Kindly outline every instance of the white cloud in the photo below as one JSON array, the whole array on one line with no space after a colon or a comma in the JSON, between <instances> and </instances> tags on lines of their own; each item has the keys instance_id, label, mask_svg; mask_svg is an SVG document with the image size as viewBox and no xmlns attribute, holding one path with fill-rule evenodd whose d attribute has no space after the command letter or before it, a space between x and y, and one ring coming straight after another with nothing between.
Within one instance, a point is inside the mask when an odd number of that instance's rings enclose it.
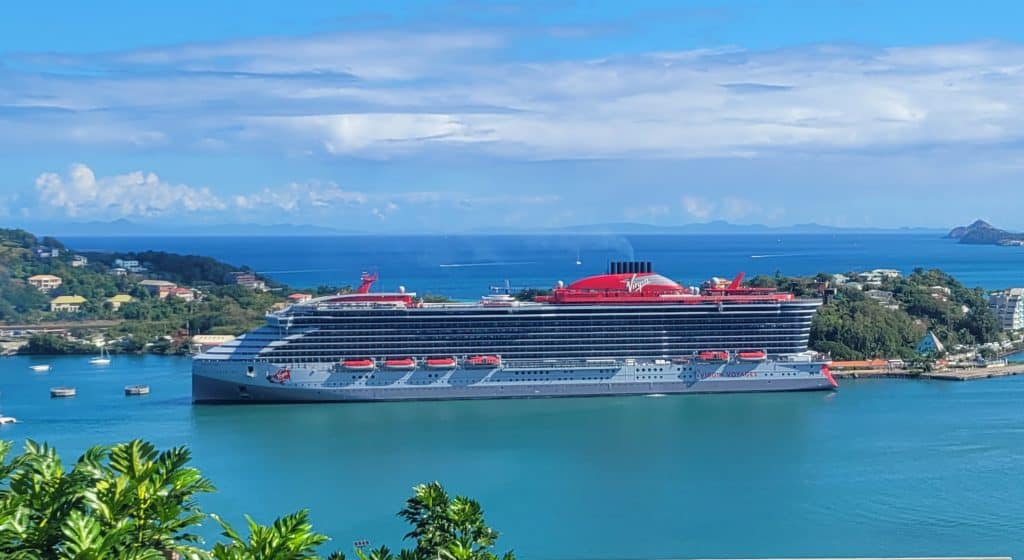
<instances>
[{"instance_id":1,"label":"white cloud","mask_svg":"<svg viewBox=\"0 0 1024 560\"><path fill-rule=\"evenodd\" d=\"M364 193L345 190L333 183L307 182L309 183L291 183L283 187L277 188L266 187L252 194L244 195L236 195L233 199L234 206L244 209L259 209L268 208L288 212L294 212L312 208L331 208L340 206L364 205L368 200L368 196Z\"/></svg>"},{"instance_id":2,"label":"white cloud","mask_svg":"<svg viewBox=\"0 0 1024 560\"><path fill-rule=\"evenodd\" d=\"M733 196L726 196L722 202L722 213L725 218L731 220L737 220L748 217L758 212L758 207L756 203L750 200Z\"/></svg>"},{"instance_id":3,"label":"white cloud","mask_svg":"<svg viewBox=\"0 0 1024 560\"><path fill-rule=\"evenodd\" d=\"M714 203L700 197L689 195L684 195L681 199L681 203L685 212L694 218L703 220L710 217L715 208Z\"/></svg>"},{"instance_id":4,"label":"white cloud","mask_svg":"<svg viewBox=\"0 0 1024 560\"><path fill-rule=\"evenodd\" d=\"M458 31L445 33L393 32L337 34L191 45L103 55L24 58L1 78L0 105L11 108L0 119L0 143L70 143L185 147L216 146L218 150L274 149L289 153L320 152L339 156L388 157L445 147L520 159L757 157L777 150L846 152L942 145L1014 144L1024 131L1024 45L986 43L886 48L815 46L763 52L734 49L709 49L587 59L510 61L501 51L512 39L494 32Z\"/></svg>"},{"instance_id":5,"label":"white cloud","mask_svg":"<svg viewBox=\"0 0 1024 560\"><path fill-rule=\"evenodd\" d=\"M75 163L64 176L51 172L41 173L34 182L40 207L71 217L99 218L103 217L156 216L172 212L200 212L226 209L226 204L206 187L197 188L182 184L171 184L160 179L155 173L138 171L120 175L97 178L93 170L84 164Z\"/></svg>"}]
</instances>

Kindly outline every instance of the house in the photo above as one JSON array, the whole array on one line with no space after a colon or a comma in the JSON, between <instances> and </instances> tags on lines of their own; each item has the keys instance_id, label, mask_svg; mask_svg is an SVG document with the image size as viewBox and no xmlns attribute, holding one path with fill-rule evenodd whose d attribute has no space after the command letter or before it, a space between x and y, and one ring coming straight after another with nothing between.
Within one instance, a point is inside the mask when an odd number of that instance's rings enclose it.
<instances>
[{"instance_id":1,"label":"house","mask_svg":"<svg viewBox=\"0 0 1024 560\"><path fill-rule=\"evenodd\" d=\"M881 274L871 271L873 272L865 272L857 274L857 279L864 285L870 287L876 287L881 286L883 278Z\"/></svg>"},{"instance_id":2,"label":"house","mask_svg":"<svg viewBox=\"0 0 1024 560\"><path fill-rule=\"evenodd\" d=\"M883 278L890 279L897 279L901 277L901 271L894 269L876 269L871 272Z\"/></svg>"},{"instance_id":3,"label":"house","mask_svg":"<svg viewBox=\"0 0 1024 560\"><path fill-rule=\"evenodd\" d=\"M950 288L943 286L936 285L928 288L929 292L933 298L937 299L941 301L948 301L949 297L951 296L951 292Z\"/></svg>"},{"instance_id":4,"label":"house","mask_svg":"<svg viewBox=\"0 0 1024 560\"><path fill-rule=\"evenodd\" d=\"M69 296L59 296L53 299L50 304L50 310L53 312L63 312L76 313L80 311L82 305L87 301L84 297L75 295Z\"/></svg>"},{"instance_id":5,"label":"house","mask_svg":"<svg viewBox=\"0 0 1024 560\"><path fill-rule=\"evenodd\" d=\"M40 275L35 275L28 278L28 283L43 293L47 293L61 286L62 284L62 279L56 276L47 274L42 274Z\"/></svg>"},{"instance_id":6,"label":"house","mask_svg":"<svg viewBox=\"0 0 1024 560\"><path fill-rule=\"evenodd\" d=\"M71 262L71 266L75 268L79 268L84 267L88 265L88 257L77 255L73 257Z\"/></svg>"},{"instance_id":7,"label":"house","mask_svg":"<svg viewBox=\"0 0 1024 560\"><path fill-rule=\"evenodd\" d=\"M120 267L117 267L110 269L109 274L116 276L126 276L128 273L127 269Z\"/></svg>"},{"instance_id":8,"label":"house","mask_svg":"<svg viewBox=\"0 0 1024 560\"><path fill-rule=\"evenodd\" d=\"M131 273L141 273L146 271L146 269L138 260L132 259L115 259L114 264L115 268L122 268Z\"/></svg>"},{"instance_id":9,"label":"house","mask_svg":"<svg viewBox=\"0 0 1024 560\"><path fill-rule=\"evenodd\" d=\"M894 301L894 296L893 292L875 289L865 291L865 295L869 298L875 300L884 305L890 304Z\"/></svg>"},{"instance_id":10,"label":"house","mask_svg":"<svg viewBox=\"0 0 1024 560\"><path fill-rule=\"evenodd\" d=\"M831 278L833 285L840 286L845 284L850 281L849 277L843 274L834 274Z\"/></svg>"},{"instance_id":11,"label":"house","mask_svg":"<svg viewBox=\"0 0 1024 560\"><path fill-rule=\"evenodd\" d=\"M1002 330L1024 330L1024 288L1012 288L1007 290L990 294L989 305L990 308L996 316Z\"/></svg>"},{"instance_id":12,"label":"house","mask_svg":"<svg viewBox=\"0 0 1024 560\"><path fill-rule=\"evenodd\" d=\"M125 294L118 294L107 299L106 302L110 304L111 308L117 311L123 304L131 302L133 299L131 295Z\"/></svg>"},{"instance_id":13,"label":"house","mask_svg":"<svg viewBox=\"0 0 1024 560\"><path fill-rule=\"evenodd\" d=\"M863 284L859 282L847 281L849 282L844 283L844 287L848 289L863 290Z\"/></svg>"},{"instance_id":14,"label":"house","mask_svg":"<svg viewBox=\"0 0 1024 560\"><path fill-rule=\"evenodd\" d=\"M175 283L163 280L146 279L138 283L139 285L147 290L153 295L160 298L165 298L170 294L171 290L177 287Z\"/></svg>"},{"instance_id":15,"label":"house","mask_svg":"<svg viewBox=\"0 0 1024 560\"><path fill-rule=\"evenodd\" d=\"M60 249L56 248L40 247L35 248L35 254L37 258L43 259L50 258L57 258L61 255Z\"/></svg>"},{"instance_id":16,"label":"house","mask_svg":"<svg viewBox=\"0 0 1024 560\"><path fill-rule=\"evenodd\" d=\"M314 298L311 294L299 293L294 293L288 296L288 300L292 303L298 304L299 303L303 303Z\"/></svg>"},{"instance_id":17,"label":"house","mask_svg":"<svg viewBox=\"0 0 1024 560\"><path fill-rule=\"evenodd\" d=\"M253 289L253 290L266 291L266 284L261 280L259 280L255 274L251 272L232 272L230 276L230 281L235 284L244 286Z\"/></svg>"},{"instance_id":18,"label":"house","mask_svg":"<svg viewBox=\"0 0 1024 560\"><path fill-rule=\"evenodd\" d=\"M175 287L167 289L167 295L168 295L190 302L196 300L195 293L192 289L180 287Z\"/></svg>"}]
</instances>

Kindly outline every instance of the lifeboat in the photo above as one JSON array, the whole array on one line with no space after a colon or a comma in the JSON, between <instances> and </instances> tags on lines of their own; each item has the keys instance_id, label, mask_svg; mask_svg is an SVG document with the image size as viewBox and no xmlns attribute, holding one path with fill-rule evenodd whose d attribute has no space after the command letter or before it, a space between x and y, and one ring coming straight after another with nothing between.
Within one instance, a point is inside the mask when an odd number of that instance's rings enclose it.
<instances>
[{"instance_id":1,"label":"lifeboat","mask_svg":"<svg viewBox=\"0 0 1024 560\"><path fill-rule=\"evenodd\" d=\"M705 362L728 362L730 358L729 352L724 351L704 351L698 353L698 359Z\"/></svg>"},{"instance_id":2,"label":"lifeboat","mask_svg":"<svg viewBox=\"0 0 1024 560\"><path fill-rule=\"evenodd\" d=\"M464 365L469 368L495 368L501 366L501 360L499 356L487 355L485 356L474 356L467 358Z\"/></svg>"},{"instance_id":3,"label":"lifeboat","mask_svg":"<svg viewBox=\"0 0 1024 560\"><path fill-rule=\"evenodd\" d=\"M363 371L373 370L375 367L375 362L371 359L347 359L342 362L343 367L350 370Z\"/></svg>"},{"instance_id":4,"label":"lifeboat","mask_svg":"<svg viewBox=\"0 0 1024 560\"><path fill-rule=\"evenodd\" d=\"M737 354L737 358L741 361L753 362L764 361L767 357L766 351L758 351L742 351Z\"/></svg>"},{"instance_id":5,"label":"lifeboat","mask_svg":"<svg viewBox=\"0 0 1024 560\"><path fill-rule=\"evenodd\" d=\"M456 367L457 363L455 358L447 357L445 358L428 358L426 361L426 367L433 369L451 369Z\"/></svg>"},{"instance_id":6,"label":"lifeboat","mask_svg":"<svg viewBox=\"0 0 1024 560\"><path fill-rule=\"evenodd\" d=\"M417 363L415 359L411 358L394 358L390 359L385 359L384 365L387 369L398 370L411 370L417 368Z\"/></svg>"}]
</instances>

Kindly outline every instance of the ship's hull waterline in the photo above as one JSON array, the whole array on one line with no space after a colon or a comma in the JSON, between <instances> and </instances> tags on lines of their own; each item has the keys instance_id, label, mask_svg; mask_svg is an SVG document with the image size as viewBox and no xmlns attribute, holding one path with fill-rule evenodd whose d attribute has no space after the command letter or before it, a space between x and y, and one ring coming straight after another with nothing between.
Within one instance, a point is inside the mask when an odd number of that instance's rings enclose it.
<instances>
[{"instance_id":1,"label":"ship's hull waterline","mask_svg":"<svg viewBox=\"0 0 1024 560\"><path fill-rule=\"evenodd\" d=\"M827 373L827 364L816 362L764 362L756 364L703 364L692 366L660 366L661 372L653 373L639 370L656 370L660 367L652 364L617 367L614 374L587 380L563 381L570 377L592 377L588 369L517 370L497 368L492 370L462 369L451 370L436 378L425 377L433 374L422 368L412 372L391 372L379 370L356 381L330 381L336 374L314 368L288 369L290 379L283 383L271 380L282 368L269 364L259 364L251 374L245 364L222 361L210 363L197 362L194 366L192 384L194 402L202 404L253 403L352 402L580 397L800 391L822 391L835 389L835 382ZM507 381L491 381L487 379L511 378L531 371L535 380Z\"/></svg>"}]
</instances>

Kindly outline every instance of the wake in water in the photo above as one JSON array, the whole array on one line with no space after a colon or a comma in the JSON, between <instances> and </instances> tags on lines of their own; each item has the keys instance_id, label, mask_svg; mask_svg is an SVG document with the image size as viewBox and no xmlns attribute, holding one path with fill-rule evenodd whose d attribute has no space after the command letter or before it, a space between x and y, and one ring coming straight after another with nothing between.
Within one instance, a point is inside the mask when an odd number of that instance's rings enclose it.
<instances>
[{"instance_id":1,"label":"wake in water","mask_svg":"<svg viewBox=\"0 0 1024 560\"><path fill-rule=\"evenodd\" d=\"M439 267L444 268L482 267L497 266L505 266L524 265L537 264L537 261L503 261L499 262L473 263L448 263L440 264Z\"/></svg>"},{"instance_id":2,"label":"wake in water","mask_svg":"<svg viewBox=\"0 0 1024 560\"><path fill-rule=\"evenodd\" d=\"M752 255L748 258L754 259L775 258L797 257L800 256L809 256L814 254L812 253L785 253L783 254L774 254Z\"/></svg>"}]
</instances>

